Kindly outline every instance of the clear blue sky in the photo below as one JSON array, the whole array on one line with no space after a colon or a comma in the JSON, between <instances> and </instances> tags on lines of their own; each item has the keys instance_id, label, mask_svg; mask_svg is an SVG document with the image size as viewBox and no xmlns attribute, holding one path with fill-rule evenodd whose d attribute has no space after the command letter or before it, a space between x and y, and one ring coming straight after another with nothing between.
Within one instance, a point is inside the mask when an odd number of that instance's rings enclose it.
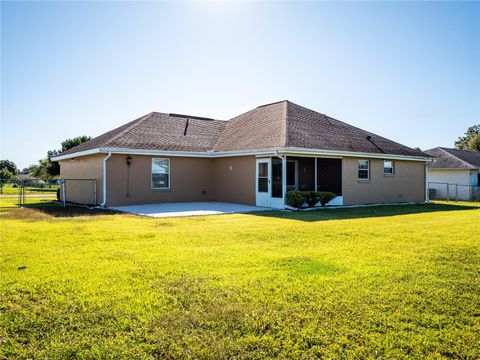
<instances>
[{"instance_id":1,"label":"clear blue sky","mask_svg":"<svg viewBox=\"0 0 480 360\"><path fill-rule=\"evenodd\" d=\"M443 2L355 3L227 3L207 2L203 3L23 2L1 2L1 157L15 161L19 167L24 167L45 156L47 150L58 148L64 139L84 134L95 136L151 111L173 112L227 119L265 103L286 99L413 147L453 146L454 140L480 119L480 2Z\"/></svg>"}]
</instances>

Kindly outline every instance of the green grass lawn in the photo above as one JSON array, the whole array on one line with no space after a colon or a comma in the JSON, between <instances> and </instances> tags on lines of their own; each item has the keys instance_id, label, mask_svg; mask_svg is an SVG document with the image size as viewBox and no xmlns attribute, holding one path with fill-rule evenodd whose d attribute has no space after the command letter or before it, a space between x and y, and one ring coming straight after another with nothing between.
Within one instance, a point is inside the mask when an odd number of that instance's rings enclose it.
<instances>
[{"instance_id":1,"label":"green grass lawn","mask_svg":"<svg viewBox=\"0 0 480 360\"><path fill-rule=\"evenodd\" d=\"M38 195L32 194L27 194L24 198L24 205L38 205L44 203L50 203L56 200L56 193L49 192L51 193L47 193ZM20 202L18 195L0 195L0 213L4 211L9 211L13 208L18 207Z\"/></svg>"},{"instance_id":2,"label":"green grass lawn","mask_svg":"<svg viewBox=\"0 0 480 360\"><path fill-rule=\"evenodd\" d=\"M26 186L25 185L24 190L26 194L53 194L53 196L56 196L57 189L61 187L58 185L50 185L50 187L36 187ZM5 184L2 188L1 194L4 195L18 195L21 188L17 185L11 184Z\"/></svg>"},{"instance_id":3,"label":"green grass lawn","mask_svg":"<svg viewBox=\"0 0 480 360\"><path fill-rule=\"evenodd\" d=\"M302 213L265 213L169 219L153 219L81 209L64 209L53 206L9 210L1 212L0 313L0 358L297 358L379 358L383 359L420 358L446 358L479 359L480 352L480 203L392 206L330 210Z\"/></svg>"}]
</instances>

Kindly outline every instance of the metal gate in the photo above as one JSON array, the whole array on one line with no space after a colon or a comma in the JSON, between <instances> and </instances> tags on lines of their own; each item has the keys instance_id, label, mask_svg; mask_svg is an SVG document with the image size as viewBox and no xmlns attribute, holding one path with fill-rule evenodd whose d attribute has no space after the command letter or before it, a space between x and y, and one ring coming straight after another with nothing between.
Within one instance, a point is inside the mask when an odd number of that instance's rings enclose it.
<instances>
[{"instance_id":1,"label":"metal gate","mask_svg":"<svg viewBox=\"0 0 480 360\"><path fill-rule=\"evenodd\" d=\"M99 201L97 191L97 179L73 179L75 178L68 179L64 178L59 180L60 184L59 197L64 207L67 203L74 204L79 204L89 206L95 206L99 205Z\"/></svg>"}]
</instances>

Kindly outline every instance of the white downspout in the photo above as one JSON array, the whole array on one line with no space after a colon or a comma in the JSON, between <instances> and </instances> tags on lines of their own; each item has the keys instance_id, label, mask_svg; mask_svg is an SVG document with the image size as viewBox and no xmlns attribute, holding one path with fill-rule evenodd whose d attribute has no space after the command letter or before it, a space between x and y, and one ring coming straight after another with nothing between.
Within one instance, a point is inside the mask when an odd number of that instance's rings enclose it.
<instances>
[{"instance_id":1,"label":"white downspout","mask_svg":"<svg viewBox=\"0 0 480 360\"><path fill-rule=\"evenodd\" d=\"M107 206L106 205L107 199L107 175L106 164L107 160L111 157L112 154L111 151L109 151L107 156L103 159L103 179L102 183L103 191L102 197L103 195L103 200L100 206L103 207Z\"/></svg>"}]
</instances>

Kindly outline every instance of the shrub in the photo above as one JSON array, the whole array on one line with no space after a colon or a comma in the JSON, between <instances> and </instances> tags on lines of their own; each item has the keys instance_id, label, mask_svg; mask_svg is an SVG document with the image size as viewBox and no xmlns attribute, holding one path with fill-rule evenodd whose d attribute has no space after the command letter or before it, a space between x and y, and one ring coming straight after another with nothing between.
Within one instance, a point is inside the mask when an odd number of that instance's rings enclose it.
<instances>
[{"instance_id":1,"label":"shrub","mask_svg":"<svg viewBox=\"0 0 480 360\"><path fill-rule=\"evenodd\" d=\"M337 196L335 193L331 192L327 192L321 191L323 192L317 192L319 201L320 201L322 207L332 200Z\"/></svg>"},{"instance_id":2,"label":"shrub","mask_svg":"<svg viewBox=\"0 0 480 360\"><path fill-rule=\"evenodd\" d=\"M12 188L16 188L19 186L17 184L13 184L12 187Z\"/></svg>"},{"instance_id":3,"label":"shrub","mask_svg":"<svg viewBox=\"0 0 480 360\"><path fill-rule=\"evenodd\" d=\"M313 207L318 203L319 199L319 192L313 191L306 191L305 194L305 200L307 203L309 207Z\"/></svg>"},{"instance_id":4,"label":"shrub","mask_svg":"<svg viewBox=\"0 0 480 360\"><path fill-rule=\"evenodd\" d=\"M305 193L300 191L294 190L290 190L292 191L287 192L286 201L288 205L296 208L300 208L302 207L304 202L305 202Z\"/></svg>"}]
</instances>

